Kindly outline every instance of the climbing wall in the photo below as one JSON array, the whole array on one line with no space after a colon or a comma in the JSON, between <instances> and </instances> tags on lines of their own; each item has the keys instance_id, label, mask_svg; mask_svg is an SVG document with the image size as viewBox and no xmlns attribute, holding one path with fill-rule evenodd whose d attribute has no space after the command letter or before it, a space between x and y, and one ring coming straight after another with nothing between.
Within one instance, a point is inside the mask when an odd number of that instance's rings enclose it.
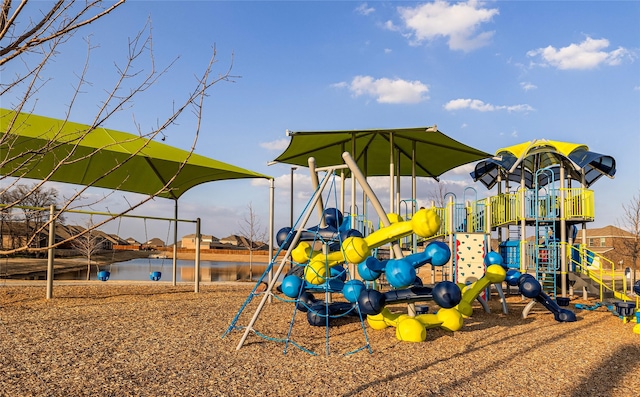
<instances>
[{"instance_id":1,"label":"climbing wall","mask_svg":"<svg viewBox=\"0 0 640 397\"><path fill-rule=\"evenodd\" d=\"M455 282L458 283L470 284L480 279L485 273L484 259L486 252L486 236L482 233L455 233Z\"/></svg>"}]
</instances>

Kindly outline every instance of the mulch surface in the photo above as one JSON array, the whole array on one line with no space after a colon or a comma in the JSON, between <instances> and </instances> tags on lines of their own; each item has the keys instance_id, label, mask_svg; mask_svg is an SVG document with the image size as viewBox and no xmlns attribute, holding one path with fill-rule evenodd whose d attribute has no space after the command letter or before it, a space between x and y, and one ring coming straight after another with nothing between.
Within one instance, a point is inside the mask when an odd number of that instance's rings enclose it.
<instances>
[{"instance_id":1,"label":"mulch surface","mask_svg":"<svg viewBox=\"0 0 640 397\"><path fill-rule=\"evenodd\" d=\"M462 329L454 333L439 329L428 329L426 342L412 343L396 340L394 327L376 331L354 318L339 318L331 328L310 326L304 313L294 310L294 304L275 299L265 305L241 349L236 350L245 331L241 327L223 337L254 285L217 283L202 285L196 294L192 285L173 286L163 282L136 284L99 283L55 284L54 299L46 300L43 283L15 284L0 281L0 396L407 396L638 396L640 392L640 335L633 332L634 323L625 323L603 307L596 310L575 310L574 303L593 303L573 299L569 308L577 313L577 322L559 323L539 304L525 320L520 316L526 303L518 296L507 297L509 314L503 314L497 298L492 298L491 313L485 313L476 301L473 316L466 319ZM235 325L247 326L263 295L256 295L236 320Z\"/></svg>"}]
</instances>

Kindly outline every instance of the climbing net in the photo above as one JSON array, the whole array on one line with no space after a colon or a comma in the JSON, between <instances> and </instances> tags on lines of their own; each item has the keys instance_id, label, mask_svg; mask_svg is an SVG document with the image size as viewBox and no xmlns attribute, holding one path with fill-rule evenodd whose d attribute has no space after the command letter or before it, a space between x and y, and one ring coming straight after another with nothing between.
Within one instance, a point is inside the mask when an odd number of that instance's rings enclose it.
<instances>
[{"instance_id":1,"label":"climbing net","mask_svg":"<svg viewBox=\"0 0 640 397\"><path fill-rule=\"evenodd\" d=\"M240 348L249 332L265 340L285 343L284 354L292 346L312 355L319 354L313 349L297 340L296 335L309 336L309 327L324 328L324 348L327 355L331 352L331 330L347 323L359 322L363 337L363 345L348 349L344 354L349 355L365 349L372 353L363 316L359 309L358 296L365 287L363 282L355 279L347 266L342 265L348 262L343 245L352 237L362 237L361 232L350 228L343 215L336 207L322 209L322 202L338 203L335 171L327 171L324 177L292 228L282 228L277 235L279 248L226 330L223 337L234 331L240 330L246 332L237 348ZM274 300L292 305L292 314L288 329L282 337L271 336L254 328L266 301ZM253 317L247 326L239 325L243 315L249 311L258 296L263 296L255 309ZM310 227L305 226L313 211L319 208L320 224ZM301 312L306 314L307 324L297 319ZM279 276L288 265L289 269L280 282ZM267 284L266 291L260 291L260 286ZM323 199L323 192L328 184L329 188ZM275 276L272 277L273 269L278 266ZM302 332L296 332L298 326ZM280 285L275 287L277 281Z\"/></svg>"}]
</instances>

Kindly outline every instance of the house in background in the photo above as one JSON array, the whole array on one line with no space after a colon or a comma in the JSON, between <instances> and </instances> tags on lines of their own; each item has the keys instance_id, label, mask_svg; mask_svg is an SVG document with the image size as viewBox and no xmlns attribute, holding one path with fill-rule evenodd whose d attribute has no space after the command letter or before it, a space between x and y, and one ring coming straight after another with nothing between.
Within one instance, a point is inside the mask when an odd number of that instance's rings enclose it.
<instances>
[{"instance_id":1,"label":"house in background","mask_svg":"<svg viewBox=\"0 0 640 397\"><path fill-rule=\"evenodd\" d=\"M219 240L221 244L231 245L235 246L239 248L247 248L251 245L249 241L246 237L238 235L231 235L226 237ZM254 241L252 245L253 249L255 250L263 248L263 246L265 250L267 248L267 244L263 242Z\"/></svg>"},{"instance_id":2,"label":"house in background","mask_svg":"<svg viewBox=\"0 0 640 397\"><path fill-rule=\"evenodd\" d=\"M610 225L600 228L586 229L586 245L588 249L612 261L617 266L619 265L632 266L632 260L628 253L626 248L630 245L639 243L638 236L612 225ZM582 243L582 239L578 237L575 242Z\"/></svg>"},{"instance_id":3,"label":"house in background","mask_svg":"<svg viewBox=\"0 0 640 397\"><path fill-rule=\"evenodd\" d=\"M200 245L200 249L210 249L219 243L219 239L211 235L201 235ZM195 249L195 240L196 234L190 234L182 237L180 247L184 249Z\"/></svg>"},{"instance_id":4,"label":"house in background","mask_svg":"<svg viewBox=\"0 0 640 397\"><path fill-rule=\"evenodd\" d=\"M135 239L136 238L130 237L125 240L125 244L123 245L130 245L139 246L142 244Z\"/></svg>"},{"instance_id":5,"label":"house in background","mask_svg":"<svg viewBox=\"0 0 640 397\"><path fill-rule=\"evenodd\" d=\"M151 249L165 247L165 242L158 238L153 238L149 240L142 244L144 248Z\"/></svg>"},{"instance_id":6,"label":"house in background","mask_svg":"<svg viewBox=\"0 0 640 397\"><path fill-rule=\"evenodd\" d=\"M95 237L100 250L112 250L114 245L120 245L127 244L126 241L114 234L109 234L97 229L91 231L91 236ZM74 236L78 235L86 230L85 227L74 225L68 225L56 224L56 232L55 241L58 242L66 240ZM69 248L73 249L73 243L70 242L59 247L60 248Z\"/></svg>"}]
</instances>

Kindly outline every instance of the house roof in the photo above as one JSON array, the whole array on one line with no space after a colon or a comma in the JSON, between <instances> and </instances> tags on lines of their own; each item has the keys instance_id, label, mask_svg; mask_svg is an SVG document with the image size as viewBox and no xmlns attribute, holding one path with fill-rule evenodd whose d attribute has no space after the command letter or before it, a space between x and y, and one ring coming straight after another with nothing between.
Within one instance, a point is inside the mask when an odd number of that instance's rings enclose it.
<instances>
[{"instance_id":1,"label":"house roof","mask_svg":"<svg viewBox=\"0 0 640 397\"><path fill-rule=\"evenodd\" d=\"M201 235L201 241L205 242L208 241L215 242L220 240L216 237L212 235ZM186 235L185 235L181 238L183 239L187 238L188 239L194 239L196 235L194 234L188 234Z\"/></svg>"},{"instance_id":2,"label":"house roof","mask_svg":"<svg viewBox=\"0 0 640 397\"><path fill-rule=\"evenodd\" d=\"M599 228L586 229L587 238L607 237L628 238L632 238L636 236L634 234L622 229L612 225L608 225L603 227Z\"/></svg>"},{"instance_id":3,"label":"house roof","mask_svg":"<svg viewBox=\"0 0 640 397\"><path fill-rule=\"evenodd\" d=\"M144 245L159 246L164 246L165 244L165 242L158 238L152 238L144 243Z\"/></svg>"}]
</instances>

